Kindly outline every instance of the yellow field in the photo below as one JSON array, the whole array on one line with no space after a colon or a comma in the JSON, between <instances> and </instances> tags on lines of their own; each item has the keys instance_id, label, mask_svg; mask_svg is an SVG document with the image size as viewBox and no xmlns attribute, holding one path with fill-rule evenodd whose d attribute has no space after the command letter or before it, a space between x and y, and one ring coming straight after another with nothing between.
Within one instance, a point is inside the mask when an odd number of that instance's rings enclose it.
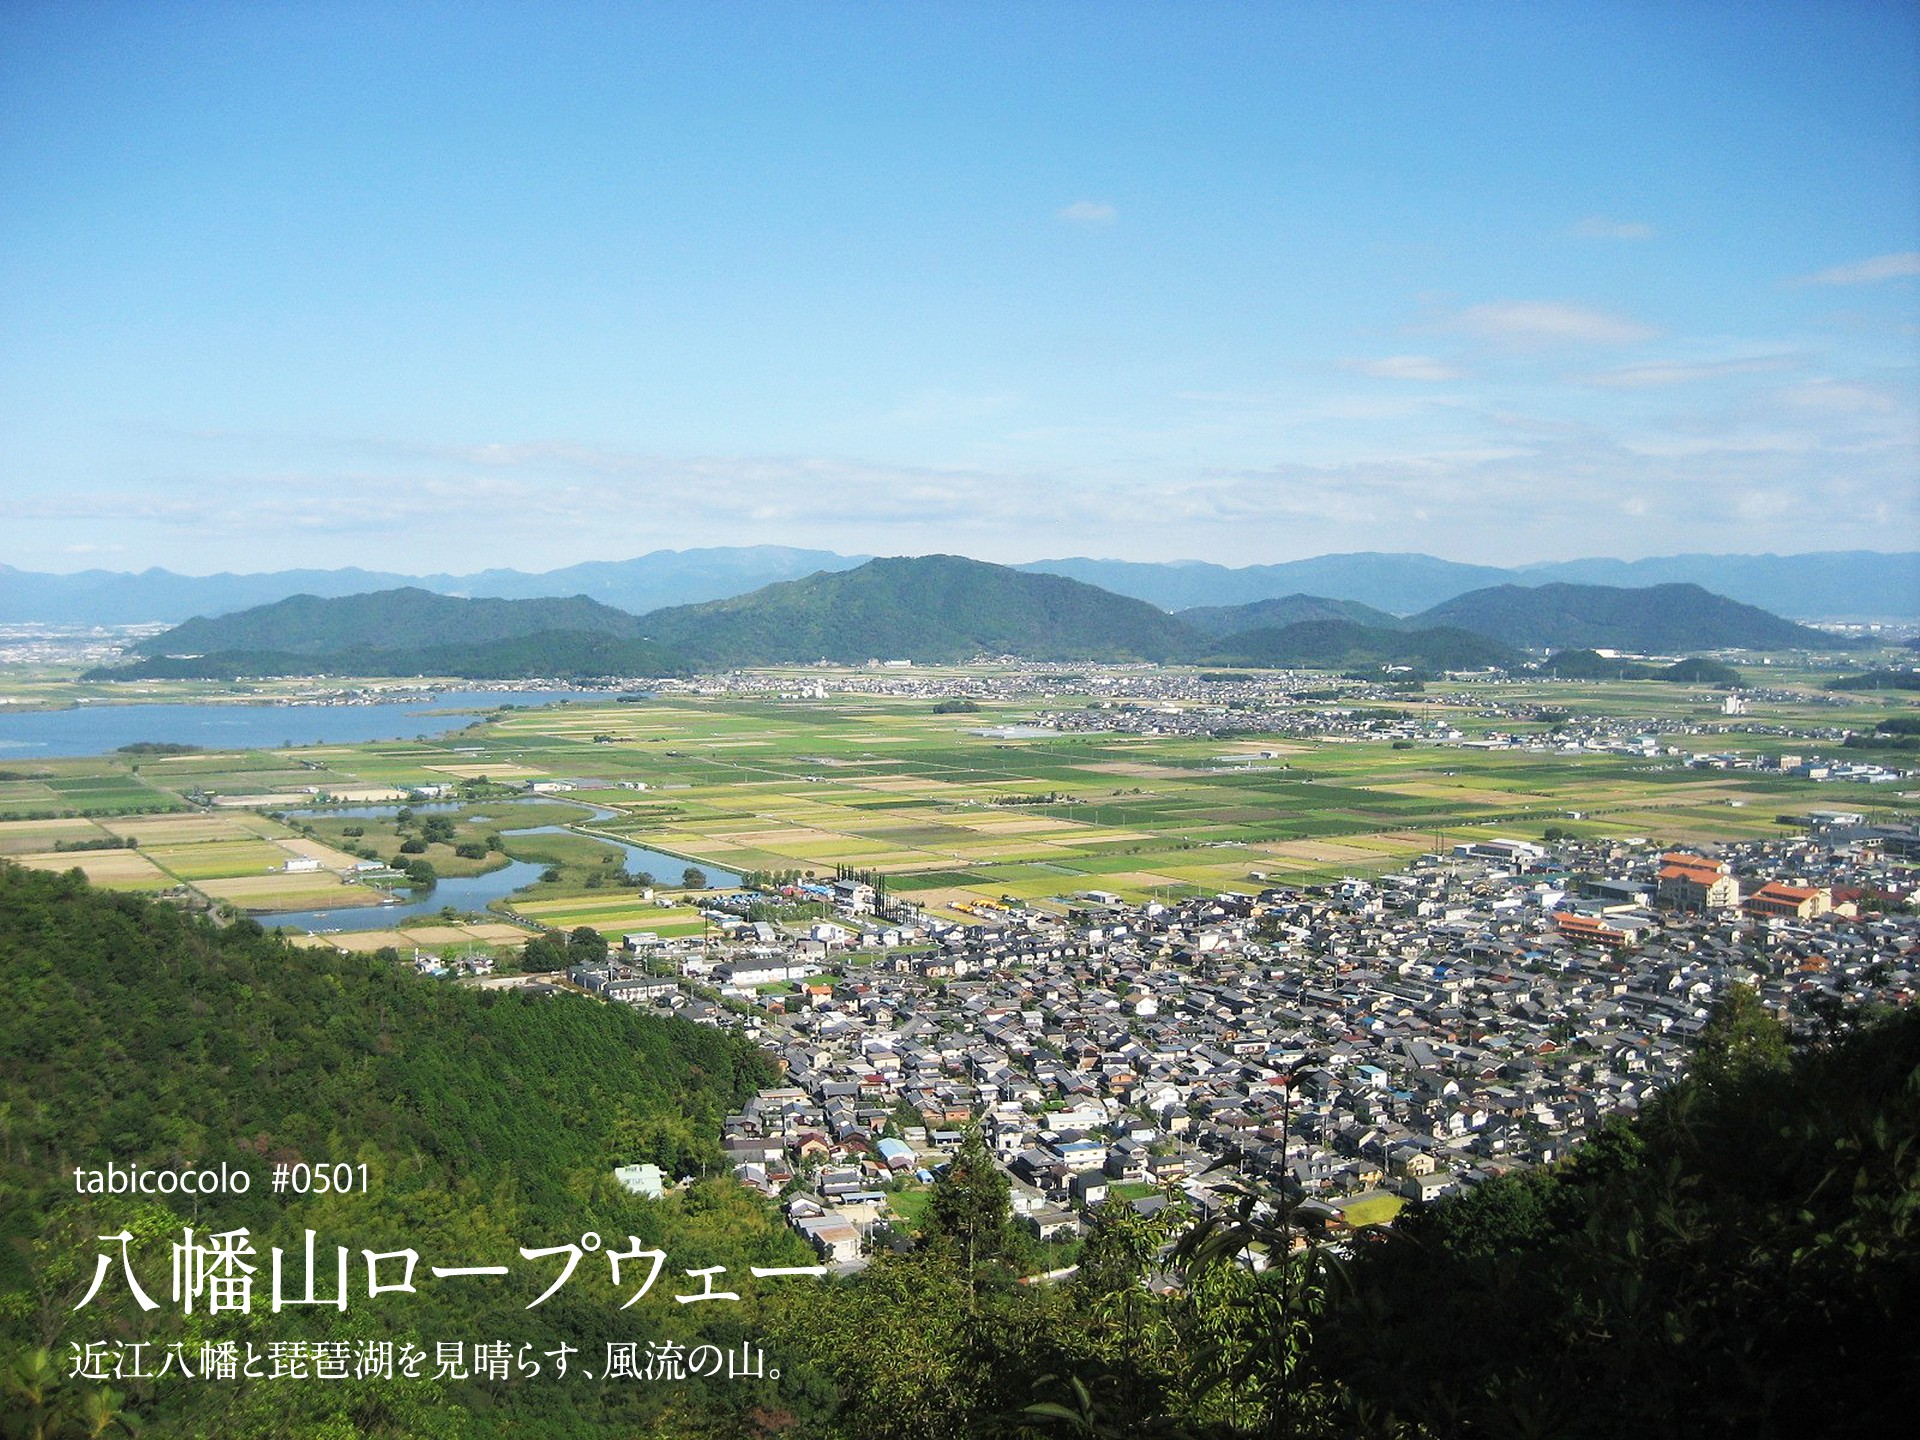
<instances>
[{"instance_id":1,"label":"yellow field","mask_svg":"<svg viewBox=\"0 0 1920 1440\"><path fill-rule=\"evenodd\" d=\"M91 883L111 888L134 890L159 890L169 888L178 883L138 851L126 850L25 854L17 857L19 863L29 868L59 872L79 868Z\"/></svg>"},{"instance_id":2,"label":"yellow field","mask_svg":"<svg viewBox=\"0 0 1920 1440\"><path fill-rule=\"evenodd\" d=\"M108 831L85 819L68 818L62 819L0 821L0 855L21 855L50 850L55 842L106 838Z\"/></svg>"},{"instance_id":3,"label":"yellow field","mask_svg":"<svg viewBox=\"0 0 1920 1440\"><path fill-rule=\"evenodd\" d=\"M214 898L246 908L261 909L319 909L380 904L385 898L381 893L362 886L350 885L325 872L299 874L269 874L197 881L196 888Z\"/></svg>"},{"instance_id":4,"label":"yellow field","mask_svg":"<svg viewBox=\"0 0 1920 1440\"><path fill-rule=\"evenodd\" d=\"M327 868L341 871L350 870L358 862L357 858L322 842L301 837L278 840L278 844L282 851L292 855L319 860Z\"/></svg>"},{"instance_id":5,"label":"yellow field","mask_svg":"<svg viewBox=\"0 0 1920 1440\"><path fill-rule=\"evenodd\" d=\"M118 837L135 836L145 845L184 844L207 841L242 840L279 833L282 828L264 817L242 813L220 813L121 817L102 821L102 827Z\"/></svg>"},{"instance_id":6,"label":"yellow field","mask_svg":"<svg viewBox=\"0 0 1920 1440\"><path fill-rule=\"evenodd\" d=\"M148 844L142 848L158 864L188 881L262 874L280 867L286 859L285 852L267 840L250 838L243 840L213 841L188 845Z\"/></svg>"}]
</instances>

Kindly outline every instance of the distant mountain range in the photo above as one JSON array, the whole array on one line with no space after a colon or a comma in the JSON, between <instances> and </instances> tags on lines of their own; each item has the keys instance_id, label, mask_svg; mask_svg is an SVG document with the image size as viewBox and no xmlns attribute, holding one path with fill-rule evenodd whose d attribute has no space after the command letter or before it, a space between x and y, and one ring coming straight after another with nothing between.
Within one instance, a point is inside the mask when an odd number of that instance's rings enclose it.
<instances>
[{"instance_id":1,"label":"distant mountain range","mask_svg":"<svg viewBox=\"0 0 1920 1440\"><path fill-rule=\"evenodd\" d=\"M413 576L352 568L191 577L153 568L137 574L93 570L66 575L40 574L0 565L0 623L33 622L102 625L179 622L195 616L217 616L299 595L330 598L412 587L450 596L519 599L583 595L636 615L667 606L739 595L777 581L798 578L821 571L853 568L868 559L773 545L654 552L628 561L585 563L539 574L497 569L462 575Z\"/></svg>"},{"instance_id":2,"label":"distant mountain range","mask_svg":"<svg viewBox=\"0 0 1920 1440\"><path fill-rule=\"evenodd\" d=\"M1272 597L1302 594L1358 602L1400 616L1414 615L1468 592L1497 585L1594 584L1635 588L1689 582L1716 594L1803 620L1920 619L1920 554L1853 551L1778 556L1688 555L1630 561L1587 559L1506 568L1461 564L1419 554L1362 553L1324 556L1294 562L1233 568L1192 561L1160 564L1074 559L1036 561L1021 568L1065 575L1174 610L1200 606L1239 605Z\"/></svg>"},{"instance_id":3,"label":"distant mountain range","mask_svg":"<svg viewBox=\"0 0 1920 1440\"><path fill-rule=\"evenodd\" d=\"M1526 649L1577 647L1651 652L1727 648L1844 648L1844 642L1686 584L1633 589L1590 586L1488 587L1406 620L1312 596L1176 615L1072 579L948 556L872 560L854 569L770 584L748 595L632 615L589 598L501 600L448 597L412 587L350 597L299 596L222 617L197 618L133 647L140 660L99 676L224 677L288 673L459 674L479 678L657 674L753 665L902 659L940 664L1005 653L1039 660L1180 661L1251 666L1337 668L1400 666L1428 672L1520 665Z\"/></svg>"},{"instance_id":4,"label":"distant mountain range","mask_svg":"<svg viewBox=\"0 0 1920 1440\"><path fill-rule=\"evenodd\" d=\"M1509 568L1459 564L1420 554L1361 553L1234 569L1197 560L1157 564L1075 558L1035 561L1015 568L1031 573L1060 575L1169 610L1229 608L1298 597L1347 602L1387 615L1412 616L1471 591L1500 585L1593 584L1634 587L1687 582L1726 597L1800 619L1920 619L1920 553L1831 552L1788 556L1689 555L1634 561L1591 559ZM301 594L326 598L413 587L445 595L518 599L583 595L634 614L744 595L768 584L859 567L870 558L773 545L654 552L628 561L587 563L538 574L507 570L416 576L351 569L189 577L157 569L131 574L94 570L69 575L39 574L0 565L0 623L131 624L225 614ZM1282 625L1309 618L1344 618L1372 624L1362 611L1272 616L1262 623Z\"/></svg>"}]
</instances>

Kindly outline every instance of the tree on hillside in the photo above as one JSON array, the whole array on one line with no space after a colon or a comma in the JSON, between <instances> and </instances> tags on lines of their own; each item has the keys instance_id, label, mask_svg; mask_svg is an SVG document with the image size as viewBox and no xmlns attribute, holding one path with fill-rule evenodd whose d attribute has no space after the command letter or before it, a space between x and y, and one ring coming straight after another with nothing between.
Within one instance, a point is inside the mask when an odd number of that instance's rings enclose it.
<instances>
[{"instance_id":1,"label":"tree on hillside","mask_svg":"<svg viewBox=\"0 0 1920 1440\"><path fill-rule=\"evenodd\" d=\"M568 962L566 950L558 940L549 935L539 935L531 938L524 944L521 957L521 968L528 974L547 973L564 969Z\"/></svg>"},{"instance_id":2,"label":"tree on hillside","mask_svg":"<svg viewBox=\"0 0 1920 1440\"><path fill-rule=\"evenodd\" d=\"M566 947L566 957L569 964L590 966L605 963L609 952L609 943L599 931L590 926L583 925L576 928L569 934Z\"/></svg>"},{"instance_id":3,"label":"tree on hillside","mask_svg":"<svg viewBox=\"0 0 1920 1440\"><path fill-rule=\"evenodd\" d=\"M1732 984L1717 998L1701 1031L1693 1069L1695 1078L1709 1085L1737 1082L1760 1073L1786 1071L1791 1060L1787 1031L1766 1008L1759 994L1750 985Z\"/></svg>"},{"instance_id":4,"label":"tree on hillside","mask_svg":"<svg viewBox=\"0 0 1920 1440\"><path fill-rule=\"evenodd\" d=\"M1009 1247L1011 1219L1011 1188L1009 1179L999 1167L977 1128L969 1129L953 1159L935 1181L924 1218L924 1232L930 1240L950 1245L970 1267L1002 1257Z\"/></svg>"}]
</instances>

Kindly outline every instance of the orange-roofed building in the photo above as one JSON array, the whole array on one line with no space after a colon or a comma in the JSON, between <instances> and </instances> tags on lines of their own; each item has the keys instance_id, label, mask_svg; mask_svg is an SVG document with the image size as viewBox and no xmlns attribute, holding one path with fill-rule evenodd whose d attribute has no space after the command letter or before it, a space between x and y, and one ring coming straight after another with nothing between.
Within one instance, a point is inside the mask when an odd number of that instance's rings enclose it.
<instances>
[{"instance_id":1,"label":"orange-roofed building","mask_svg":"<svg viewBox=\"0 0 1920 1440\"><path fill-rule=\"evenodd\" d=\"M1552 917L1556 929L1565 937L1576 942L1602 944L1611 947L1625 947L1633 938L1631 934L1607 924L1603 918L1565 911Z\"/></svg>"},{"instance_id":2,"label":"orange-roofed building","mask_svg":"<svg viewBox=\"0 0 1920 1440\"><path fill-rule=\"evenodd\" d=\"M1828 912L1832 907L1831 891L1825 888L1792 886L1779 882L1769 882L1745 900L1745 907L1749 914L1765 918L1791 918L1808 919Z\"/></svg>"},{"instance_id":3,"label":"orange-roofed building","mask_svg":"<svg viewBox=\"0 0 1920 1440\"><path fill-rule=\"evenodd\" d=\"M1666 908L1697 912L1736 908L1740 902L1740 886L1727 865L1691 853L1671 852L1663 856L1657 879L1656 904Z\"/></svg>"}]
</instances>

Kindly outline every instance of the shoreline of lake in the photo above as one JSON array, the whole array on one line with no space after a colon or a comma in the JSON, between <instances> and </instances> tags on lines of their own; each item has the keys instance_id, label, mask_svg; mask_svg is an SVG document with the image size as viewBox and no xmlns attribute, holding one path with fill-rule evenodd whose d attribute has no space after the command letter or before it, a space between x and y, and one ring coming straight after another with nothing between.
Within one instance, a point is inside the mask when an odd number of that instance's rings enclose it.
<instances>
[{"instance_id":1,"label":"shoreline of lake","mask_svg":"<svg viewBox=\"0 0 1920 1440\"><path fill-rule=\"evenodd\" d=\"M83 700L61 709L0 708L0 761L99 758L133 744L192 744L205 751L280 750L318 744L356 744L444 736L463 728L475 717L510 705L528 708L606 700L600 691L473 690L417 691L396 699L248 699L95 703Z\"/></svg>"}]
</instances>

